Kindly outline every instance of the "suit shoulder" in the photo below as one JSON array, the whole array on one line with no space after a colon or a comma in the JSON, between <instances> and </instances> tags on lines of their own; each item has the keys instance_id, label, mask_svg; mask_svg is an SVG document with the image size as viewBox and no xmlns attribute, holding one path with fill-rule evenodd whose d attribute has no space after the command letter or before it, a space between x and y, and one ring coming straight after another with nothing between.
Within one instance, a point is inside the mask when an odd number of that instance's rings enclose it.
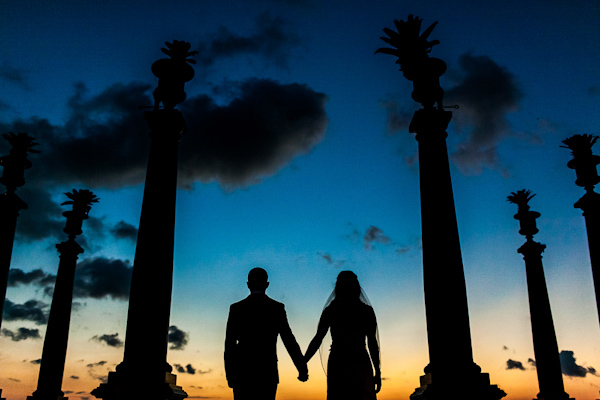
<instances>
[{"instance_id":1,"label":"suit shoulder","mask_svg":"<svg viewBox=\"0 0 600 400\"><path fill-rule=\"evenodd\" d=\"M272 306L277 308L280 309L284 309L285 307L285 305L284 304L269 297L267 297L269 301Z\"/></svg>"}]
</instances>

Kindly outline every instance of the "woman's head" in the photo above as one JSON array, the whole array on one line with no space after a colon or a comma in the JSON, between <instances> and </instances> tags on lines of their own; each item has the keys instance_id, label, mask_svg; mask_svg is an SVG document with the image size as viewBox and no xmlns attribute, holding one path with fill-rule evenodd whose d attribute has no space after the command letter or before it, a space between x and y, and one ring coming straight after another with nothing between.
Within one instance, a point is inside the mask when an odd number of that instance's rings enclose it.
<instances>
[{"instance_id":1,"label":"woman's head","mask_svg":"<svg viewBox=\"0 0 600 400\"><path fill-rule=\"evenodd\" d=\"M351 271L343 271L339 273L336 281L335 290L335 298L342 300L359 300L361 293L361 288L356 275Z\"/></svg>"}]
</instances>

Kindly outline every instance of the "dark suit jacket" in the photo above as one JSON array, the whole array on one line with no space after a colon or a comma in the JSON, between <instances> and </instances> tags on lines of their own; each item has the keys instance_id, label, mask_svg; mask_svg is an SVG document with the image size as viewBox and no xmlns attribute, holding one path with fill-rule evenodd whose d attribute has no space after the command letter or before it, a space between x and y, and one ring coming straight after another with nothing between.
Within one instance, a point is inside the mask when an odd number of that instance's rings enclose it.
<instances>
[{"instance_id":1,"label":"dark suit jacket","mask_svg":"<svg viewBox=\"0 0 600 400\"><path fill-rule=\"evenodd\" d=\"M277 385L279 381L276 350L277 338L279 334L287 350L299 371L306 371L306 367L301 350L290 328L285 310L284 305L270 298L265 294L258 294L254 293L243 300L231 305L227 325L225 345L225 370L227 379L230 386L243 385L248 382Z\"/></svg>"}]
</instances>

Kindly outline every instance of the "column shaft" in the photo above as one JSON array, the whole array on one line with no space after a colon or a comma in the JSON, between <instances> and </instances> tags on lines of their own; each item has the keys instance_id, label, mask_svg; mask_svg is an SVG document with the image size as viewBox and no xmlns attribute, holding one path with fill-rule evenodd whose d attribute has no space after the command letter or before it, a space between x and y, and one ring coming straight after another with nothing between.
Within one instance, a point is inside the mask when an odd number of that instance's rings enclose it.
<instances>
[{"instance_id":1,"label":"column shaft","mask_svg":"<svg viewBox=\"0 0 600 400\"><path fill-rule=\"evenodd\" d=\"M545 246L529 239L518 251L524 255L525 261L531 320L534 350L538 380L540 391L537 398L547 400L566 400L570 397L565 393L558 348L551 310L541 256Z\"/></svg>"},{"instance_id":2,"label":"column shaft","mask_svg":"<svg viewBox=\"0 0 600 400\"><path fill-rule=\"evenodd\" d=\"M421 210L425 299L430 362L430 367L434 381L443 377L452 375L454 371L463 373L473 365L471 341L466 289L449 165L446 144L446 128L451 118L451 112L435 110L420 110L416 112L411 126L417 134L416 138L419 144L419 165L421 200Z\"/></svg>"},{"instance_id":3,"label":"column shaft","mask_svg":"<svg viewBox=\"0 0 600 400\"><path fill-rule=\"evenodd\" d=\"M57 245L60 254L60 260L45 337L39 374L37 390L27 399L34 400L56 400L64 396L61 390L67 349L75 272L78 256L83 250L73 239Z\"/></svg>"},{"instance_id":4,"label":"column shaft","mask_svg":"<svg viewBox=\"0 0 600 400\"><path fill-rule=\"evenodd\" d=\"M151 142L139 229L132 278L127 325L124 359L116 371L124 373L125 380L124 395L134 393L138 396L149 399L164 399L165 374L167 370L167 353L172 287L175 213L177 180L178 142L185 126L181 113L176 110L163 110L145 113L151 132Z\"/></svg>"}]
</instances>

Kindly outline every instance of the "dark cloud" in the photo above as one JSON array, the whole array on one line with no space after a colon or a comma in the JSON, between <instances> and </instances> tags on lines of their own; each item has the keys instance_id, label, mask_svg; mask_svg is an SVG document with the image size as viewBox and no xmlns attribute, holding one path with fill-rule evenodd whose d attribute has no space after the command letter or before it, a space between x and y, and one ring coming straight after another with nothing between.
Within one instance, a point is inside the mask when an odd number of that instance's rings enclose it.
<instances>
[{"instance_id":1,"label":"dark cloud","mask_svg":"<svg viewBox=\"0 0 600 400\"><path fill-rule=\"evenodd\" d=\"M197 374L201 374L201 375L210 373L214 370L211 369L209 369L204 371L202 370L197 370L196 372Z\"/></svg>"},{"instance_id":2,"label":"dark cloud","mask_svg":"<svg viewBox=\"0 0 600 400\"><path fill-rule=\"evenodd\" d=\"M283 85L271 80L252 79L239 84L237 96L228 105L220 106L207 96L199 96L186 101L181 107L186 117L190 133L181 149L180 170L180 183L188 187L195 181L209 182L217 181L226 187L233 188L259 183L262 179L273 175L298 155L307 153L323 139L328 122L325 110L326 96L300 84L287 84Z\"/></svg>"},{"instance_id":3,"label":"dark cloud","mask_svg":"<svg viewBox=\"0 0 600 400\"><path fill-rule=\"evenodd\" d=\"M564 350L559 353L562 372L564 375L574 377L586 377L587 374L597 375L595 368L591 367L584 367L576 363L576 359L573 351L568 351Z\"/></svg>"},{"instance_id":4,"label":"dark cloud","mask_svg":"<svg viewBox=\"0 0 600 400\"><path fill-rule=\"evenodd\" d=\"M3 317L4 321L26 320L34 322L39 325L47 323L48 316L47 312L48 306L47 304L33 299L25 302L24 304L16 304L8 299L5 299Z\"/></svg>"},{"instance_id":5,"label":"dark cloud","mask_svg":"<svg viewBox=\"0 0 600 400\"><path fill-rule=\"evenodd\" d=\"M29 339L41 339L41 337L38 329L32 329L21 327L16 332L6 329L2 329L2 336L10 337L12 341L19 341Z\"/></svg>"},{"instance_id":6,"label":"dark cloud","mask_svg":"<svg viewBox=\"0 0 600 400\"><path fill-rule=\"evenodd\" d=\"M120 239L127 239L132 241L136 241L138 232L138 230L135 226L124 221L120 221L109 231L113 236Z\"/></svg>"},{"instance_id":7,"label":"dark cloud","mask_svg":"<svg viewBox=\"0 0 600 400\"><path fill-rule=\"evenodd\" d=\"M188 343L189 335L175 326L170 326L168 336L168 343L171 343L170 350L183 350Z\"/></svg>"},{"instance_id":8,"label":"dark cloud","mask_svg":"<svg viewBox=\"0 0 600 400\"><path fill-rule=\"evenodd\" d=\"M386 245L387 244L391 243L391 239L387 236L383 234L383 231L379 228L374 226L370 226L365 233L363 240L365 249L373 249L373 244L374 242Z\"/></svg>"},{"instance_id":9,"label":"dark cloud","mask_svg":"<svg viewBox=\"0 0 600 400\"><path fill-rule=\"evenodd\" d=\"M108 259L101 257L86 259L77 265L74 286L74 296L83 298L87 297L99 299L104 298L111 298L117 300L128 300L132 272L132 268L128 261L124 261L117 259Z\"/></svg>"},{"instance_id":10,"label":"dark cloud","mask_svg":"<svg viewBox=\"0 0 600 400\"><path fill-rule=\"evenodd\" d=\"M118 339L118 333L114 333L116 334L105 334L100 336L96 335L91 338L91 340L93 340L97 341L101 343L103 342L107 345L111 347L115 347L117 348L122 347L124 343L123 342L119 337Z\"/></svg>"},{"instance_id":11,"label":"dark cloud","mask_svg":"<svg viewBox=\"0 0 600 400\"><path fill-rule=\"evenodd\" d=\"M287 67L292 48L300 43L299 37L290 31L289 25L281 18L273 17L268 13L262 13L255 20L255 32L247 36L239 35L222 26L213 34L199 42L197 49L199 53L194 58L202 71L219 60L244 55L259 55L266 61L280 67Z\"/></svg>"},{"instance_id":12,"label":"dark cloud","mask_svg":"<svg viewBox=\"0 0 600 400\"><path fill-rule=\"evenodd\" d=\"M107 381L108 376L104 374L98 374L96 368L97 367L101 367L108 363L106 362L108 361L98 361L100 362L87 364L89 376L93 379L98 380L102 383L106 383Z\"/></svg>"},{"instance_id":13,"label":"dark cloud","mask_svg":"<svg viewBox=\"0 0 600 400\"><path fill-rule=\"evenodd\" d=\"M219 105L211 98L205 95L191 98L181 105L190 131L182 139L180 163L180 183L188 188L197 180L206 182L216 180L225 185L236 187L260 182L262 178L272 175L298 155L309 152L324 136L328 121L325 111L326 96L300 84L280 84L271 80L252 79L233 85L237 96L227 105ZM147 124L137 106L152 103L148 95L151 86L139 83L115 84L96 96L89 97L83 84L79 84L69 102L69 117L64 125L52 125L48 120L35 117L0 125L0 131L27 132L39 142L41 153L32 155L33 168L27 171L28 190L38 190L30 195L19 189L19 195L27 202L37 200L39 205L30 204L31 218L40 218L40 212L44 212L43 222L53 222L36 234L32 220L24 230L34 238L43 236L61 229L64 223L60 221L62 209L51 201L47 189L53 185L80 184L90 187L116 188L143 183L145 175L149 144Z\"/></svg>"},{"instance_id":14,"label":"dark cloud","mask_svg":"<svg viewBox=\"0 0 600 400\"><path fill-rule=\"evenodd\" d=\"M179 373L196 374L197 370L190 364L187 364L185 367L180 364L174 364L174 366ZM206 372L202 372L200 373L204 373Z\"/></svg>"},{"instance_id":15,"label":"dark cloud","mask_svg":"<svg viewBox=\"0 0 600 400\"><path fill-rule=\"evenodd\" d=\"M29 362L32 364L37 365L41 364L41 357L40 359L32 360Z\"/></svg>"},{"instance_id":16,"label":"dark cloud","mask_svg":"<svg viewBox=\"0 0 600 400\"><path fill-rule=\"evenodd\" d=\"M72 375L71 377L70 375L70 379L76 380L81 379L77 376Z\"/></svg>"},{"instance_id":17,"label":"dark cloud","mask_svg":"<svg viewBox=\"0 0 600 400\"><path fill-rule=\"evenodd\" d=\"M446 92L446 103L459 104L460 110L454 113L454 121L459 131L468 134L468 139L458 144L457 149L451 156L453 160L463 173L481 173L484 167L498 170L505 175L509 174L498 159L497 147L505 139L512 134L507 118L508 113L517 109L523 96L515 77L508 69L499 65L488 56L474 56L470 54L463 54L459 60L461 78L455 86Z\"/></svg>"},{"instance_id":18,"label":"dark cloud","mask_svg":"<svg viewBox=\"0 0 600 400\"><path fill-rule=\"evenodd\" d=\"M28 204L28 208L20 212L16 232L16 239L22 241L28 242L37 241L47 238L54 238L58 242L66 237L62 230L65 225L65 220L61 213L66 210L53 200L50 192L46 189L26 184L26 185L18 190L18 196Z\"/></svg>"},{"instance_id":19,"label":"dark cloud","mask_svg":"<svg viewBox=\"0 0 600 400\"><path fill-rule=\"evenodd\" d=\"M529 358L528 361L528 363L534 367L538 366L537 365L535 360L531 358Z\"/></svg>"},{"instance_id":20,"label":"dark cloud","mask_svg":"<svg viewBox=\"0 0 600 400\"><path fill-rule=\"evenodd\" d=\"M41 287L49 285L54 284L56 277L55 275L49 274L40 269L36 269L29 272L24 272L23 270L16 268L12 268L9 270L8 285L10 287L12 287L29 284L33 284Z\"/></svg>"},{"instance_id":21,"label":"dark cloud","mask_svg":"<svg viewBox=\"0 0 600 400\"><path fill-rule=\"evenodd\" d=\"M506 363L506 369L509 370L514 369L523 370L524 372L525 368L522 363L523 362L512 360L513 359L508 359Z\"/></svg>"}]
</instances>

